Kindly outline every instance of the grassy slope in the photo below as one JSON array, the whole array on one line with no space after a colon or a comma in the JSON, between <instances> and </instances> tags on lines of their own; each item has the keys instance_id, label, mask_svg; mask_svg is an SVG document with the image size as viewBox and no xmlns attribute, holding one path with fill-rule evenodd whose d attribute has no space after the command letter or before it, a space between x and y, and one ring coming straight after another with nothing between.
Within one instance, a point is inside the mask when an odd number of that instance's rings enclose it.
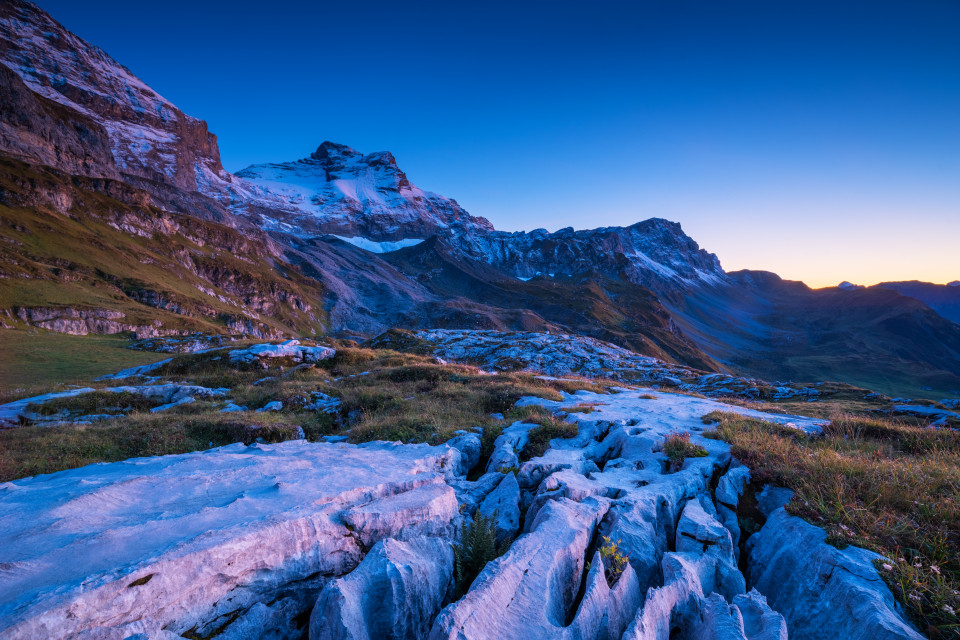
<instances>
[{"instance_id":1,"label":"grassy slope","mask_svg":"<svg viewBox=\"0 0 960 640\"><path fill-rule=\"evenodd\" d=\"M315 333L324 319L321 284L290 268L277 267L262 241L217 223L122 202L95 189L101 185L8 160L0 160L0 189L29 200L32 190L67 194L73 206L65 213L49 207L0 206L0 284L0 310L16 307L66 307L82 309L103 308L125 312L124 324L144 325L160 319L165 328L197 331L224 332L224 317L254 317L275 329ZM140 303L134 298L143 291L154 292L166 302L169 311ZM288 296L309 302L316 320L283 300ZM253 309L265 299L276 303L267 313ZM115 190L133 198L131 187L117 186ZM212 291L218 296L207 295L200 288ZM115 225L136 231L119 231Z\"/></svg>"},{"instance_id":2,"label":"grassy slope","mask_svg":"<svg viewBox=\"0 0 960 640\"><path fill-rule=\"evenodd\" d=\"M0 330L0 403L56 390L71 384L85 384L96 377L123 369L164 359L169 355L126 349L129 339L119 336L75 336L40 330Z\"/></svg>"}]
</instances>

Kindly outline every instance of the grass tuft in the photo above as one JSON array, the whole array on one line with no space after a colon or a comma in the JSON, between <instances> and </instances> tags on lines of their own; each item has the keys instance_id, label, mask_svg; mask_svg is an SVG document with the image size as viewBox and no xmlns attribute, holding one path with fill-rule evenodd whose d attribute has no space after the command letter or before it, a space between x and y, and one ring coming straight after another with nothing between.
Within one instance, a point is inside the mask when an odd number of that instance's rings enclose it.
<instances>
[{"instance_id":1,"label":"grass tuft","mask_svg":"<svg viewBox=\"0 0 960 640\"><path fill-rule=\"evenodd\" d=\"M960 610L960 474L960 455L955 432L917 427L886 419L836 415L821 437L807 437L794 430L731 413L713 414L718 421L716 436L731 444L733 455L750 467L755 481L787 487L797 492L787 510L827 530L830 543L852 544L874 550L890 560L881 564L881 575L921 629L934 638L960 638L960 623L955 612Z\"/></svg>"}]
</instances>

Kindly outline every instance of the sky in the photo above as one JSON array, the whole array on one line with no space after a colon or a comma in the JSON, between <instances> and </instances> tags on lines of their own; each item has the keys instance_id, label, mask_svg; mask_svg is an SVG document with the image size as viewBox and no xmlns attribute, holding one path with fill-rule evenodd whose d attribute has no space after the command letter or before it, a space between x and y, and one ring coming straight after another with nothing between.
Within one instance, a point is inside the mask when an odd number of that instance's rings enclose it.
<instances>
[{"instance_id":1,"label":"sky","mask_svg":"<svg viewBox=\"0 0 960 640\"><path fill-rule=\"evenodd\" d=\"M253 163L288 161L308 156L324 139L346 144L364 153L389 149L415 185L450 197L503 230L626 225L654 216L675 220L704 248L718 255L725 270L763 269L816 286L915 279L944 283L960 277L960 1L819 0L570 2L262 2L204 0L133 3L126 0L37 0L38 4L76 34L101 47L188 114L204 119L218 136L224 167L233 172Z\"/></svg>"}]
</instances>

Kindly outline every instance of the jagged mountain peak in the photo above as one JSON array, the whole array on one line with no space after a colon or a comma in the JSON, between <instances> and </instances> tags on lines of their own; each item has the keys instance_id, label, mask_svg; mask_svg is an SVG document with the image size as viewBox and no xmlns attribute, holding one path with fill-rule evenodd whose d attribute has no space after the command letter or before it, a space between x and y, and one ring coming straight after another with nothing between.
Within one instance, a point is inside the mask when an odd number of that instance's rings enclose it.
<instances>
[{"instance_id":1,"label":"jagged mountain peak","mask_svg":"<svg viewBox=\"0 0 960 640\"><path fill-rule=\"evenodd\" d=\"M349 146L329 141L324 141L310 157L316 160L320 160L337 159L345 157L355 157L363 155Z\"/></svg>"},{"instance_id":2,"label":"jagged mountain peak","mask_svg":"<svg viewBox=\"0 0 960 640\"><path fill-rule=\"evenodd\" d=\"M310 159L318 161L330 170L345 170L349 164L366 166L376 168L382 167L390 169L402 176L405 182L406 175L401 171L393 154L388 151L373 152L365 155L349 146L329 141L325 141L310 155Z\"/></svg>"},{"instance_id":3,"label":"jagged mountain peak","mask_svg":"<svg viewBox=\"0 0 960 640\"><path fill-rule=\"evenodd\" d=\"M263 214L266 226L301 235L329 233L347 236L361 236L372 241L392 241L425 237L455 229L492 233L493 227L486 219L469 215L455 200L423 190L411 183L391 152L382 151L364 154L346 145L325 141L307 158L291 162L252 165L236 173L249 189L248 197L254 211Z\"/></svg>"}]
</instances>

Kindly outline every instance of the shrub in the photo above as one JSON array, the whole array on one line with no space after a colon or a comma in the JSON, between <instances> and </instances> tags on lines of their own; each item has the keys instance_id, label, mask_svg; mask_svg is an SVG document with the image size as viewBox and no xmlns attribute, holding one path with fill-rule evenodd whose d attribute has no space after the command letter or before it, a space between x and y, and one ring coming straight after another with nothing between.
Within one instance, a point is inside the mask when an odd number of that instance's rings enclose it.
<instances>
[{"instance_id":1,"label":"shrub","mask_svg":"<svg viewBox=\"0 0 960 640\"><path fill-rule=\"evenodd\" d=\"M454 546L455 576L458 596L466 593L472 583L489 561L493 560L503 555L509 547L509 540L498 546L494 519L486 517L479 512L474 515L473 522L464 527L460 543Z\"/></svg>"},{"instance_id":2,"label":"shrub","mask_svg":"<svg viewBox=\"0 0 960 640\"><path fill-rule=\"evenodd\" d=\"M612 542L610 536L602 536L603 544L600 548L600 552L603 563L603 567L608 586L613 587L624 571L629 561L629 556L623 554L619 546L621 541Z\"/></svg>"},{"instance_id":3,"label":"shrub","mask_svg":"<svg viewBox=\"0 0 960 640\"><path fill-rule=\"evenodd\" d=\"M576 413L589 414L595 411L596 405L591 403L580 403L576 405L561 407L561 410L569 414Z\"/></svg>"}]
</instances>

